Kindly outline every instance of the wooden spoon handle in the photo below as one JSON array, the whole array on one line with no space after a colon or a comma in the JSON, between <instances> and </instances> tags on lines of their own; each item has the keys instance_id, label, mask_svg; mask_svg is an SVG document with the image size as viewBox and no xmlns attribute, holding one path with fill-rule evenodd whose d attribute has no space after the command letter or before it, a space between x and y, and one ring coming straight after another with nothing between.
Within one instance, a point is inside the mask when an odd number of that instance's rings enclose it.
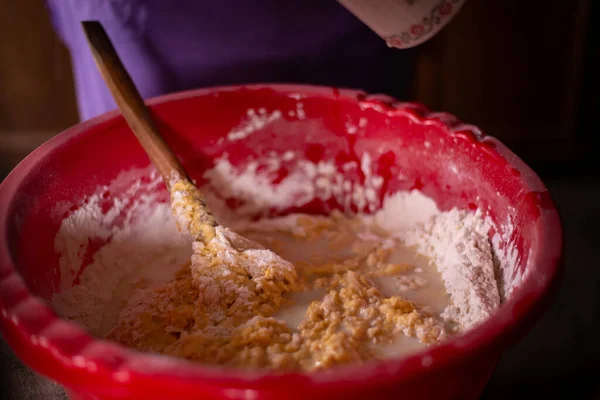
<instances>
[{"instance_id":1,"label":"wooden spoon handle","mask_svg":"<svg viewBox=\"0 0 600 400\"><path fill-rule=\"evenodd\" d=\"M138 140L161 175L172 196L172 205L180 228L188 232L194 237L208 243L215 235L215 228L217 224L200 191L192 183L183 167L162 138L151 117L150 113L133 82L122 63L102 25L97 21L84 21L82 24L96 63L121 112Z\"/></svg>"},{"instance_id":2,"label":"wooden spoon handle","mask_svg":"<svg viewBox=\"0 0 600 400\"><path fill-rule=\"evenodd\" d=\"M189 178L180 162L164 141L151 117L150 113L136 87L121 61L102 25L97 21L83 21L82 25L92 51L93 56L98 67L122 114L158 171L169 189L173 173L176 172L180 178Z\"/></svg>"}]
</instances>

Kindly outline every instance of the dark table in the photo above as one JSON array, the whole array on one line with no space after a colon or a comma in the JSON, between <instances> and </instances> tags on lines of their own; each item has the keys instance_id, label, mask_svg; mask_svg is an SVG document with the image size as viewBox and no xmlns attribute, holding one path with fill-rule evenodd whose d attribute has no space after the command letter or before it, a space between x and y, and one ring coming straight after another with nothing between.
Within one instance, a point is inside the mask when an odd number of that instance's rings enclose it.
<instances>
[{"instance_id":1,"label":"dark table","mask_svg":"<svg viewBox=\"0 0 600 400\"><path fill-rule=\"evenodd\" d=\"M600 399L600 316L599 303L600 263L595 251L600 251L600 178L558 178L545 180L560 210L564 225L566 241L566 270L562 284L554 303L532 331L518 344L505 353L484 394L483 400L526 398L545 398L551 395L572 399ZM37 375L19 362L4 342L0 341L0 393L6 398L12 400L46 400L67 399L59 386Z\"/></svg>"}]
</instances>

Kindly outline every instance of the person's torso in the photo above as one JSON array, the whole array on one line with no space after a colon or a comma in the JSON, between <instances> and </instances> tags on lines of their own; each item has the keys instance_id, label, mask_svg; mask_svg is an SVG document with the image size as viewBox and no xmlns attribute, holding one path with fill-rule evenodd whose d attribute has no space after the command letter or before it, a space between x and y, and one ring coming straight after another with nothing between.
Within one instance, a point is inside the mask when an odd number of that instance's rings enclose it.
<instances>
[{"instance_id":1,"label":"person's torso","mask_svg":"<svg viewBox=\"0 0 600 400\"><path fill-rule=\"evenodd\" d=\"M53 17L54 25L69 48L75 65L78 85L99 77L96 72L89 72L89 52L78 21L92 19L101 21L144 96L152 96L166 92L213 85L259 82L296 82L351 87L400 95L398 82L391 81L392 74L398 79L407 73L400 51L388 48L380 38L336 1L318 0L290 0L285 2L232 0L225 1L163 0L46 0ZM95 89L104 96L106 91Z\"/></svg>"}]
</instances>

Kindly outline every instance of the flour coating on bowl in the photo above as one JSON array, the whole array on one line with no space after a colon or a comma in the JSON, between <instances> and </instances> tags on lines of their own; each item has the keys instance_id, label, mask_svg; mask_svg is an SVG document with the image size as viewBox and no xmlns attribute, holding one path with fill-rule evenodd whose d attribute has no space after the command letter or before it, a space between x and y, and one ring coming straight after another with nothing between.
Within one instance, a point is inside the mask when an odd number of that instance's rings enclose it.
<instances>
[{"instance_id":1,"label":"flour coating on bowl","mask_svg":"<svg viewBox=\"0 0 600 400\"><path fill-rule=\"evenodd\" d=\"M319 270L323 276L299 282L298 288L271 310L252 311L256 317L244 319L240 324L200 326L205 317L185 316L183 310L195 302L183 301L174 310L172 294L155 302L154 310L182 311L171 315L168 329L158 323L161 334L148 340L140 339L142 330L131 329L148 309L149 299L168 292L199 296L187 267L192 251L192 238L177 232L171 210L164 193L142 190L159 182L155 173L143 184L129 181L130 189L106 207L102 187L79 208L64 219L55 241L55 248L61 257L61 291L52 298L52 306L63 317L80 323L96 336L108 336L138 349L161 352L204 362L244 367L312 370L345 363L400 355L436 343L481 323L499 306L501 299L495 276L500 259L488 237L491 224L480 211L471 212L456 210L440 212L433 201L417 191L397 193L386 198L378 211L374 194L380 186L378 177L368 174L362 187L346 180L326 163L316 164L304 163L299 174L290 174L276 189L256 173L258 168L251 165L239 172L224 158L206 173L208 202L219 222L294 260L300 276ZM329 218L299 215L263 219L252 223L247 217L270 208L305 204L313 199L336 196L345 201L344 192L358 201L339 202L376 212L355 216L338 212ZM322 240L346 241L342 256L332 259L298 260L280 244L287 239L317 248ZM218 355L224 362L213 360L211 350L223 348L223 343L237 343L239 347ZM411 262L388 262L389 250L404 252ZM243 200L236 214L227 209L223 200L232 197ZM329 314L329 320L348 320L348 325L315 324L315 319ZM88 265L80 272L92 243L101 243ZM363 304L355 314L351 307L331 308L332 302L342 304ZM370 169L368 156L349 168ZM434 296L421 291L422 287L442 288ZM185 323L170 322L176 315L187 319ZM268 343L257 345L269 331ZM336 234L343 228L349 233L343 237ZM285 155L280 162L293 159L293 155ZM328 342L309 339L327 337ZM190 321L199 328L195 330L188 326ZM199 355L199 347L210 350ZM337 352L323 349L338 348Z\"/></svg>"}]
</instances>

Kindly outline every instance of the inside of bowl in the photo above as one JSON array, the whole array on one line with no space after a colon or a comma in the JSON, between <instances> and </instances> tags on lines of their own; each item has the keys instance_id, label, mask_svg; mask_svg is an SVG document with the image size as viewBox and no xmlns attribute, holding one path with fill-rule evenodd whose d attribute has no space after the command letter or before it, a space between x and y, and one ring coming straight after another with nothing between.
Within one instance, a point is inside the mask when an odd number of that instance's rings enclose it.
<instances>
[{"instance_id":1,"label":"inside of bowl","mask_svg":"<svg viewBox=\"0 0 600 400\"><path fill-rule=\"evenodd\" d=\"M507 296L521 280L536 233L532 226L538 216L530 208L524 177L497 152L493 142L479 142L469 132L451 131L435 118L424 120L415 112L360 100L356 96L335 91L300 92L296 89L243 88L234 90L208 91L202 94L176 98L154 105L153 110L166 141L174 149L193 178L223 200L229 207L247 215L280 215L295 211L324 214L336 209L352 212L372 213L380 208L385 198L399 191L418 190L435 200L442 211L453 208L481 210L495 223L490 236L497 259L497 275L502 296ZM37 164L26 178L13 202L9 230L10 243L16 266L34 293L47 301L66 283L61 273L61 262L55 241L62 221L95 195L101 219L118 204L117 216L112 215L109 224L121 224L127 211L144 201L169 201L165 188L153 175L148 159L121 118L111 118L63 136ZM81 268L70 276L68 285L77 284L79 275L108 237L77 244Z\"/></svg>"}]
</instances>

